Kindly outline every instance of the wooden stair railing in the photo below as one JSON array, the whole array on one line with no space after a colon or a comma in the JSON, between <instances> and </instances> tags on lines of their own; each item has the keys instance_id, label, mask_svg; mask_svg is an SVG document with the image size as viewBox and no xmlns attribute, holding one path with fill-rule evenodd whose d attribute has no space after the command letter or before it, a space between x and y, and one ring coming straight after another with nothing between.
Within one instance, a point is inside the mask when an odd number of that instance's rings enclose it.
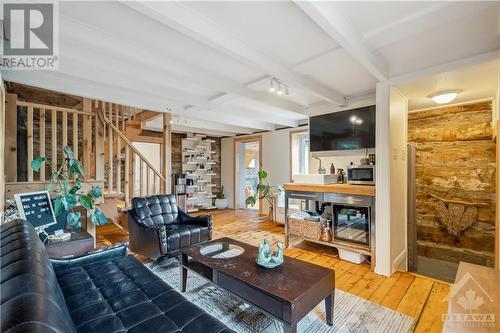
<instances>
[{"instance_id":1,"label":"wooden stair railing","mask_svg":"<svg viewBox=\"0 0 500 333\"><path fill-rule=\"evenodd\" d=\"M18 100L16 94L7 94L6 112L6 143L5 162L6 195L10 196L28 188L32 191L43 189L50 177L51 169L45 162L38 173L34 173L31 168L31 161L37 156L45 156L56 170L63 162L63 148L68 145L72 147L75 157L81 160L86 171L85 180L103 187L105 196L124 200L126 207L130 207L131 197L167 193L170 189L168 175L170 171L168 159L170 155L170 141L165 134L162 139L161 172L134 146L126 134L127 124L134 124L157 116L155 112L102 101L83 98L81 109L62 107ZM16 142L18 125L25 117L26 121L26 142ZM25 157L19 160L23 165L17 166L17 145L21 146L26 145ZM164 127L164 133L170 133L170 115L159 113L168 127Z\"/></svg>"},{"instance_id":2,"label":"wooden stair railing","mask_svg":"<svg viewBox=\"0 0 500 333\"><path fill-rule=\"evenodd\" d=\"M107 181L108 195L113 195L113 193L124 193L125 207L130 207L131 198L136 195L142 196L146 195L161 194L165 193L166 183L166 179L132 143L119 128L120 125L117 119L113 125L112 116L112 107L108 107L108 117L102 108L96 108L98 118L103 120L105 124L105 132L107 133L105 146L107 146L108 170L108 177ZM122 171L122 161L124 165L123 173ZM123 121L121 126L125 126ZM137 185L135 181L137 178ZM136 169L138 169L138 175Z\"/></svg>"}]
</instances>

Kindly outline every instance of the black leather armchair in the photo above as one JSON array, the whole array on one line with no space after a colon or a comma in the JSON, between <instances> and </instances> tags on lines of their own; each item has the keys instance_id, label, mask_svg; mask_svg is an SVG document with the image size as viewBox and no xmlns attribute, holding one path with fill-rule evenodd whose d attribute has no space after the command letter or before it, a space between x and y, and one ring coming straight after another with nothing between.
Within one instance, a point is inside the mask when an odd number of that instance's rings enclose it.
<instances>
[{"instance_id":1,"label":"black leather armchair","mask_svg":"<svg viewBox=\"0 0 500 333\"><path fill-rule=\"evenodd\" d=\"M191 217L182 210L178 208L175 195L157 195L159 196L137 197L132 199L132 208L128 213L129 243L130 250L137 253L153 259L158 259L162 257L173 257L178 255L181 248L185 248L203 242L210 240L212 237L212 220L211 216L205 216Z\"/></svg>"}]
</instances>

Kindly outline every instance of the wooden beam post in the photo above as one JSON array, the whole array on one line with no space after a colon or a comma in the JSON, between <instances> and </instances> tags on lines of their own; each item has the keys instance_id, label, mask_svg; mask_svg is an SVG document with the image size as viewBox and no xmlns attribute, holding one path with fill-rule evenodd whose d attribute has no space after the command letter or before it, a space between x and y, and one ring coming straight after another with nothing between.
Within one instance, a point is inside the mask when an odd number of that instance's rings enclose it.
<instances>
[{"instance_id":1,"label":"wooden beam post","mask_svg":"<svg viewBox=\"0 0 500 333\"><path fill-rule=\"evenodd\" d=\"M108 131L108 164L109 162L108 168L109 172L108 177L108 192L111 193L113 192L113 178L114 174L113 169L113 133L111 128L109 128ZM111 103L107 103L108 109L108 113L109 121L112 122L112 114L113 104Z\"/></svg>"},{"instance_id":2,"label":"wooden beam post","mask_svg":"<svg viewBox=\"0 0 500 333\"><path fill-rule=\"evenodd\" d=\"M53 109L52 111L51 109L51 150L52 154L51 161L54 169L56 170L58 169L57 148L57 110ZM28 147L28 163L31 163L30 154L29 149L30 151L29 144ZM27 170L31 169L29 165ZM29 112L29 107L28 109L28 114ZM29 133L28 136L29 138ZM64 164L64 159L63 162ZM29 118L29 114L28 117Z\"/></svg>"},{"instance_id":3,"label":"wooden beam post","mask_svg":"<svg viewBox=\"0 0 500 333\"><path fill-rule=\"evenodd\" d=\"M33 107L29 106L31 107L28 107L27 122L27 169L28 181L31 182L33 181L33 170L31 167L31 163L33 160L33 126L34 128L33 119Z\"/></svg>"},{"instance_id":4,"label":"wooden beam post","mask_svg":"<svg viewBox=\"0 0 500 333\"><path fill-rule=\"evenodd\" d=\"M96 180L105 180L105 171L104 150L104 146L105 128L99 118L97 114L97 110L95 110L95 114L94 118L95 122L95 169L96 171L95 176ZM100 103L103 113L105 112L105 102Z\"/></svg>"},{"instance_id":5,"label":"wooden beam post","mask_svg":"<svg viewBox=\"0 0 500 333\"><path fill-rule=\"evenodd\" d=\"M46 157L46 140L45 129L46 131L45 124L46 120L45 113L45 109L40 109L40 116L39 120L40 124L39 126L40 132L39 136L40 138L40 156ZM40 181L45 181L45 170L45 162L41 164L40 173ZM64 116L63 118L63 132L66 127L67 129L67 123L65 128L64 124ZM63 143L64 141L64 136L63 138Z\"/></svg>"},{"instance_id":6,"label":"wooden beam post","mask_svg":"<svg viewBox=\"0 0 500 333\"><path fill-rule=\"evenodd\" d=\"M163 126L162 155L161 153L162 161L161 165L162 167L162 175L165 180L162 187L162 193L165 194L171 193L171 177L172 179L171 170L171 113L163 113Z\"/></svg>"},{"instance_id":7,"label":"wooden beam post","mask_svg":"<svg viewBox=\"0 0 500 333\"><path fill-rule=\"evenodd\" d=\"M92 126L91 121L91 116L87 115L83 115L83 154L82 152L83 159L83 164L84 170L88 173L90 173L91 167L91 163L90 158L91 154L92 136L91 130ZM92 112L92 107L91 103L92 103L91 99L87 98L83 98L83 111L88 112Z\"/></svg>"},{"instance_id":8,"label":"wooden beam post","mask_svg":"<svg viewBox=\"0 0 500 333\"><path fill-rule=\"evenodd\" d=\"M6 101L6 96L3 81L0 80L0 134L0 156L5 156L5 144L6 140L5 133L5 121L6 119L5 112L7 108ZM3 157L0 161L0 224L4 222L5 202L5 180L6 176L5 171L5 160Z\"/></svg>"},{"instance_id":9,"label":"wooden beam post","mask_svg":"<svg viewBox=\"0 0 500 333\"><path fill-rule=\"evenodd\" d=\"M6 94L5 123L5 142L4 161L10 161L5 166L5 178L6 182L17 182L17 95L8 93Z\"/></svg>"}]
</instances>

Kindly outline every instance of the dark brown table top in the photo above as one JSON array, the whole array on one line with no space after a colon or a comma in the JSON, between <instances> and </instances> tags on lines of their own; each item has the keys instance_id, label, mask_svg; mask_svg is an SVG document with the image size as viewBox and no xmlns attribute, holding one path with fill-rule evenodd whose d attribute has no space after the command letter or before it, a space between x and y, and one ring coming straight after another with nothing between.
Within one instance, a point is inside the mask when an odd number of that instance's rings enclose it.
<instances>
[{"instance_id":1,"label":"dark brown table top","mask_svg":"<svg viewBox=\"0 0 500 333\"><path fill-rule=\"evenodd\" d=\"M181 252L191 257L195 260L211 268L245 282L255 288L291 303L296 301L312 290L318 285L324 285L323 280L331 280L332 292L334 289L334 270L315 265L286 256L282 265L272 269L268 269L257 265L255 260L258 252L258 248L254 246L226 237L210 241L206 243L181 250ZM230 258L220 259L211 258L200 253L200 248L209 244L220 243L227 242L242 247L245 251L238 256Z\"/></svg>"}]
</instances>

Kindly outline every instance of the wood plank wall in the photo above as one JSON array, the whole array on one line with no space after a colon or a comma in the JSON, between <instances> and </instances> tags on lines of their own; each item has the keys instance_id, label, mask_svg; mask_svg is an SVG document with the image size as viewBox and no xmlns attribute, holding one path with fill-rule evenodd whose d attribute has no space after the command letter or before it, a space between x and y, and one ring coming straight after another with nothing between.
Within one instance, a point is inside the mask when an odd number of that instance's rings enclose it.
<instances>
[{"instance_id":1,"label":"wood plank wall","mask_svg":"<svg viewBox=\"0 0 500 333\"><path fill-rule=\"evenodd\" d=\"M496 179L496 144L492 134L492 102L481 102L467 105L455 106L409 113L408 120L408 142L417 142L416 157L417 210L417 234L419 255L456 262L466 261L489 266L494 266ZM473 200L488 204L484 207L478 207L478 220L458 237L449 234L440 222L432 206L431 193L440 196L451 196L464 200ZM453 190L455 182L459 186L458 190Z\"/></svg>"}]
</instances>

